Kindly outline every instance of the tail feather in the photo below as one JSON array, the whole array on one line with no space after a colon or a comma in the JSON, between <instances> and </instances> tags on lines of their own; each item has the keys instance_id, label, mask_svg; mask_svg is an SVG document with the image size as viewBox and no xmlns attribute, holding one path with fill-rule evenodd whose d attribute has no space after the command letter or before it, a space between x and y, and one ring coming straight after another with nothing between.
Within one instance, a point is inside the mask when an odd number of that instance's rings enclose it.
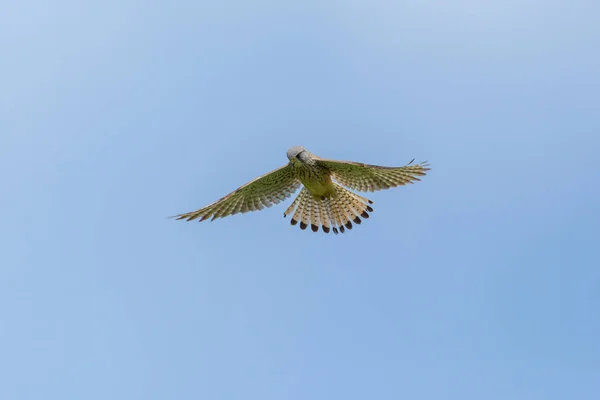
<instances>
[{"instance_id":1,"label":"tail feather","mask_svg":"<svg viewBox=\"0 0 600 400\"><path fill-rule=\"evenodd\" d=\"M321 208L319 202L323 200L316 200L312 197L310 198L311 202L311 229L313 232L317 232L321 223L321 215L320 210Z\"/></svg>"},{"instance_id":2,"label":"tail feather","mask_svg":"<svg viewBox=\"0 0 600 400\"><path fill-rule=\"evenodd\" d=\"M366 203L372 204L372 201L342 188L342 195L347 210L351 212L352 221L359 225L362 222L360 217L365 218L369 218L368 212L372 212L373 208Z\"/></svg>"},{"instance_id":3,"label":"tail feather","mask_svg":"<svg viewBox=\"0 0 600 400\"><path fill-rule=\"evenodd\" d=\"M299 222L301 221L304 208L305 208L305 203L306 203L305 199L308 192L305 188L300 193L297 198L298 202L296 210L290 221L291 225L295 225Z\"/></svg>"},{"instance_id":4,"label":"tail feather","mask_svg":"<svg viewBox=\"0 0 600 400\"><path fill-rule=\"evenodd\" d=\"M299 194L296 198L284 213L284 218L288 215L292 213L295 209L300 200L301 196Z\"/></svg>"},{"instance_id":5,"label":"tail feather","mask_svg":"<svg viewBox=\"0 0 600 400\"><path fill-rule=\"evenodd\" d=\"M358 224L362 221L358 218L358 214L362 213L365 205L362 201L362 197L358 196L351 192L340 186L336 186L336 198L340 212L341 221L346 228L351 229L353 221ZM341 229L342 233L343 229Z\"/></svg>"},{"instance_id":6,"label":"tail feather","mask_svg":"<svg viewBox=\"0 0 600 400\"><path fill-rule=\"evenodd\" d=\"M332 229L335 234L338 234L338 228L341 224L341 219L340 219L338 210L337 205L337 201L333 197L326 199L328 200L328 204L332 219L333 224L333 228Z\"/></svg>"},{"instance_id":7,"label":"tail feather","mask_svg":"<svg viewBox=\"0 0 600 400\"><path fill-rule=\"evenodd\" d=\"M328 210L327 200L322 198L319 202L320 219L321 225L323 232L328 233L329 233L331 229L332 223L331 224L330 214Z\"/></svg>"},{"instance_id":8,"label":"tail feather","mask_svg":"<svg viewBox=\"0 0 600 400\"><path fill-rule=\"evenodd\" d=\"M322 208L326 217L328 223L328 227L335 233L337 234L338 233L337 228L337 224L330 198L326 198L321 200ZM329 231L325 230L327 234Z\"/></svg>"},{"instance_id":9,"label":"tail feather","mask_svg":"<svg viewBox=\"0 0 600 400\"><path fill-rule=\"evenodd\" d=\"M361 218L369 218L369 212L374 211L370 205L373 201L354 193L337 184L336 183L334 192L330 197L324 198L314 198L306 188L303 188L292 204L288 208L284 213L284 217L293 213L291 220L292 225L300 224L300 228L304 230L310 225L312 231L317 232L321 226L322 231L328 234L331 230L335 233L344 233L346 229L352 229L354 224L361 224Z\"/></svg>"},{"instance_id":10,"label":"tail feather","mask_svg":"<svg viewBox=\"0 0 600 400\"><path fill-rule=\"evenodd\" d=\"M311 211L312 201L310 194L309 195L307 191L307 194L305 194L304 203L304 207L302 211L300 227L303 230L305 230L311 222Z\"/></svg>"},{"instance_id":11,"label":"tail feather","mask_svg":"<svg viewBox=\"0 0 600 400\"><path fill-rule=\"evenodd\" d=\"M344 189L336 187L336 191L338 195L338 201L340 204L339 208L341 209L343 219L342 220L345 226L351 229L352 225L350 221L355 215L353 200L348 191Z\"/></svg>"},{"instance_id":12,"label":"tail feather","mask_svg":"<svg viewBox=\"0 0 600 400\"><path fill-rule=\"evenodd\" d=\"M349 201L349 197L343 192L340 196L340 201L341 203L339 207L340 208L343 219L344 226L348 229L352 229L352 224L351 220L355 216L354 211L352 207L352 203Z\"/></svg>"}]
</instances>

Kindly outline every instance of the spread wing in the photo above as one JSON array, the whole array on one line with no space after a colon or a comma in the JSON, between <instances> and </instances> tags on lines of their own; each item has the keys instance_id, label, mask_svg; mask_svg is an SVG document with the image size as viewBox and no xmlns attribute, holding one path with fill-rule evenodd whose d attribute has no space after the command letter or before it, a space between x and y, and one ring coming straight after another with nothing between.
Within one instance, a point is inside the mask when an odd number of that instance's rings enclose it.
<instances>
[{"instance_id":1,"label":"spread wing","mask_svg":"<svg viewBox=\"0 0 600 400\"><path fill-rule=\"evenodd\" d=\"M373 165L349 161L341 161L324 159L320 159L318 162L330 170L334 179L343 185L351 189L359 191L374 191L407 184L416 181L420 181L419 176L424 176L429 169L427 163L411 164L414 160L405 166L399 167L389 167Z\"/></svg>"},{"instance_id":2,"label":"spread wing","mask_svg":"<svg viewBox=\"0 0 600 400\"><path fill-rule=\"evenodd\" d=\"M200 222L210 218L214 219L245 212L261 210L265 207L269 207L280 202L291 195L297 190L301 183L294 175L292 167L288 164L253 180L215 202L198 210L174 216L178 220L185 219L189 221L200 218Z\"/></svg>"}]
</instances>

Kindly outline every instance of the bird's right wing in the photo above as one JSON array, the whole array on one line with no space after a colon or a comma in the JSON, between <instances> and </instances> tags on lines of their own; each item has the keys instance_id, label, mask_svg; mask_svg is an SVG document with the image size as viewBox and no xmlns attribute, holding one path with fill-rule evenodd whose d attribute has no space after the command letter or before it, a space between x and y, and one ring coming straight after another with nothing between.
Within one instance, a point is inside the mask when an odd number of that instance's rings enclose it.
<instances>
[{"instance_id":1,"label":"bird's right wing","mask_svg":"<svg viewBox=\"0 0 600 400\"><path fill-rule=\"evenodd\" d=\"M294 175L292 167L288 164L255 179L215 202L198 210L174 216L178 220L185 219L189 221L200 218L200 222L210 218L214 219L245 212L261 210L265 207L269 207L280 202L291 195L297 190L301 183Z\"/></svg>"},{"instance_id":2,"label":"bird's right wing","mask_svg":"<svg viewBox=\"0 0 600 400\"><path fill-rule=\"evenodd\" d=\"M424 176L429 169L427 163L411 164L414 160L402 167L389 167L373 165L349 161L343 161L324 159L319 159L317 162L330 170L334 179L343 185L351 189L361 191L374 191L407 184L419 180L418 176Z\"/></svg>"}]
</instances>

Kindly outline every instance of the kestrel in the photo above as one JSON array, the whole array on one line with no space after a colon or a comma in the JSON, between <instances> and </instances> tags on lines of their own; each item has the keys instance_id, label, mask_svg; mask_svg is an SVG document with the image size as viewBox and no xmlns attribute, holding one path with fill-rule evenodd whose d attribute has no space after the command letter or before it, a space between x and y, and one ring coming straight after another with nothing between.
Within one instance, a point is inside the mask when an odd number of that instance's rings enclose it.
<instances>
[{"instance_id":1,"label":"kestrel","mask_svg":"<svg viewBox=\"0 0 600 400\"><path fill-rule=\"evenodd\" d=\"M361 224L361 218L369 218L373 202L346 189L370 192L385 189L419 181L418 176L424 176L429 169L427 163L411 164L414 160L402 167L387 167L348 161L340 161L321 158L309 152L301 146L294 146L287 151L288 164L255 179L215 202L198 210L177 215L173 218L190 221L197 219L201 221L225 217L234 214L260 210L278 203L290 196L302 185L302 190L290 206L284 213L284 217L293 213L291 220L292 225L300 224L300 228L304 231L309 225L314 233L321 227L324 232L344 233L345 228L352 229L352 223Z\"/></svg>"}]
</instances>

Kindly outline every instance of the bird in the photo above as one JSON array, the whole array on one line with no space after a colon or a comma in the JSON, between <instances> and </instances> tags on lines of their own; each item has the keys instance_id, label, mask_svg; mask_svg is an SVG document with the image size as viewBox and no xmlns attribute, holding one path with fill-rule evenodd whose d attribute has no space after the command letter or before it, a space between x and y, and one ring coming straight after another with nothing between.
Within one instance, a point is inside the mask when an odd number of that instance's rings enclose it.
<instances>
[{"instance_id":1,"label":"bird","mask_svg":"<svg viewBox=\"0 0 600 400\"><path fill-rule=\"evenodd\" d=\"M413 164L414 159L406 165L399 167L390 167L321 158L310 152L302 146L293 146L287 152L288 163L247 183L213 203L197 210L172 216L178 220L213 220L241 213L260 210L281 202L292 195L302 186L301 191L284 213L284 218L291 214L290 225L298 225L304 231L309 226L314 233L320 229L326 233L332 231L336 234L352 229L353 224L358 225L374 211L372 207L373 201L350 190L371 192L416 182L430 170L428 162Z\"/></svg>"}]
</instances>

